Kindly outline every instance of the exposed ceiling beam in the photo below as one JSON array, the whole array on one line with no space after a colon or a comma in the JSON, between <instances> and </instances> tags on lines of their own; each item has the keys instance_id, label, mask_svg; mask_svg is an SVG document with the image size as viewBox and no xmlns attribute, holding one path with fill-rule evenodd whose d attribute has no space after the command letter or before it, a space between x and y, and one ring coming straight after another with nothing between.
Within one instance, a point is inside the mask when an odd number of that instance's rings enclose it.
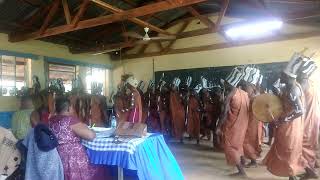
<instances>
[{"instance_id":1,"label":"exposed ceiling beam","mask_svg":"<svg viewBox=\"0 0 320 180\"><path fill-rule=\"evenodd\" d=\"M132 39L131 39L128 41L123 42L108 44L101 44L97 46L93 47L85 48L87 49L81 48L83 49L77 48L71 48L69 49L71 53L75 54L88 53L95 53L105 51L115 50L120 49L128 48L136 46L137 44L136 40ZM156 40L150 40L153 42L158 42L169 41L166 39L160 39ZM147 43L146 45L148 45ZM139 42L138 43L139 45Z\"/></svg>"},{"instance_id":2,"label":"exposed ceiling beam","mask_svg":"<svg viewBox=\"0 0 320 180\"><path fill-rule=\"evenodd\" d=\"M131 41L127 42L123 42L110 44L104 45L104 44L100 46L89 49L84 50L82 49L77 49L69 48L69 51L74 54L87 53L93 53L91 54L102 52L107 52L111 50L117 50L122 48L133 47L135 44Z\"/></svg>"},{"instance_id":3,"label":"exposed ceiling beam","mask_svg":"<svg viewBox=\"0 0 320 180\"><path fill-rule=\"evenodd\" d=\"M186 8L190 14L191 14L196 17L204 24L209 28L214 28L215 26L215 24L206 16L201 15L196 9L191 6L190 6Z\"/></svg>"},{"instance_id":4,"label":"exposed ceiling beam","mask_svg":"<svg viewBox=\"0 0 320 180\"><path fill-rule=\"evenodd\" d=\"M272 37L256 39L254 40L248 40L236 42L229 42L214 44L201 46L197 47L193 47L169 50L168 52L156 52L140 54L131 54L123 55L122 58L125 59L130 59L147 57L151 57L164 55L175 54L187 53L205 51L215 50L220 49L236 47L256 44L260 44L274 42L284 41L291 40L308 38L318 36L320 36L320 31L316 31L314 32L302 33L298 33L282 35L277 35Z\"/></svg>"},{"instance_id":5,"label":"exposed ceiling beam","mask_svg":"<svg viewBox=\"0 0 320 180\"><path fill-rule=\"evenodd\" d=\"M163 52L163 47L161 42L156 42L157 45L161 53L162 50Z\"/></svg>"},{"instance_id":6,"label":"exposed ceiling beam","mask_svg":"<svg viewBox=\"0 0 320 180\"><path fill-rule=\"evenodd\" d=\"M137 24L143 27L148 27L152 30L162 34L171 35L172 35L171 33L167 32L166 31L151 24L141 20L137 18L128 18L128 20ZM124 10L114 7L102 1L98 0L90 0L95 3L101 7L116 14L125 12Z\"/></svg>"},{"instance_id":7,"label":"exposed ceiling beam","mask_svg":"<svg viewBox=\"0 0 320 180\"><path fill-rule=\"evenodd\" d=\"M223 32L223 30L230 26L237 25L240 23L245 23L249 21L243 21L245 22L240 22L229 24L222 26L217 30L217 29L206 28L189 31L180 33L177 35L177 39L181 39L193 37L198 36L207 35L219 32ZM79 50L76 52L74 50L74 53L78 53L93 52L96 50L96 51L101 50L101 47L97 47L97 48L93 48L85 50L86 49ZM186 20L185 21L181 20L177 21L180 23L187 21L191 21L195 19L196 18L186 18ZM128 46L127 43L125 47L120 46L116 48L121 48L134 47L134 44ZM122 43L117 43L120 45L122 45ZM175 21L173 24L176 25ZM170 50L167 51L170 52ZM165 51L161 52L164 53L164 52ZM107 45L106 46L107 48Z\"/></svg>"},{"instance_id":8,"label":"exposed ceiling beam","mask_svg":"<svg viewBox=\"0 0 320 180\"><path fill-rule=\"evenodd\" d=\"M68 24L72 23L71 22L71 16L70 11L67 0L62 0L63 10L64 8L64 13L67 25Z\"/></svg>"},{"instance_id":9,"label":"exposed ceiling beam","mask_svg":"<svg viewBox=\"0 0 320 180\"><path fill-rule=\"evenodd\" d=\"M187 27L190 23L190 21L186 21L186 23L185 21L179 29L178 28L177 34L179 34L183 32ZM162 52L166 52L170 50L170 49L174 44L177 40L178 39L173 39L175 40L170 41L168 45L162 50Z\"/></svg>"},{"instance_id":10,"label":"exposed ceiling beam","mask_svg":"<svg viewBox=\"0 0 320 180\"><path fill-rule=\"evenodd\" d=\"M62 38L67 40L74 41L79 44L79 42L82 46L83 45L87 47L91 47L96 44L83 40L76 37L69 35L61 34L57 36L58 38L62 39ZM33 26L26 26L19 24L15 23L11 23L0 21L0 24L5 24L3 25L9 26L13 28L18 28L24 31L27 30L37 30L37 28Z\"/></svg>"},{"instance_id":11,"label":"exposed ceiling beam","mask_svg":"<svg viewBox=\"0 0 320 180\"><path fill-rule=\"evenodd\" d=\"M116 33L122 33L122 31L121 24L115 24L115 23L111 25L104 28L103 30L96 32L88 37L89 40L91 40L95 41L100 39L101 40L100 38L104 38L106 35L107 34L109 35L110 33L110 36L115 34Z\"/></svg>"},{"instance_id":12,"label":"exposed ceiling beam","mask_svg":"<svg viewBox=\"0 0 320 180\"><path fill-rule=\"evenodd\" d=\"M52 6L52 4L38 8L38 10L31 15L26 16L29 17L23 20L24 21L17 23L20 24L23 26L31 26L35 24L35 22L36 22L41 18L45 16L50 10Z\"/></svg>"},{"instance_id":13,"label":"exposed ceiling beam","mask_svg":"<svg viewBox=\"0 0 320 180\"><path fill-rule=\"evenodd\" d=\"M123 13L107 15L105 16L80 21L77 26L69 25L64 25L47 29L42 35L38 31L30 33L18 34L10 34L9 39L10 42L16 42L25 40L30 39L37 39L50 36L56 35L73 31L88 28L94 27L119 21L129 18L132 18L144 16L155 13L167 10L176 8L190 5L206 1L207 0L172 0L174 3L173 4L166 1L160 2L155 3L136 8L125 11Z\"/></svg>"},{"instance_id":14,"label":"exposed ceiling beam","mask_svg":"<svg viewBox=\"0 0 320 180\"><path fill-rule=\"evenodd\" d=\"M90 0L83 0L77 13L74 18L73 18L71 23L73 27L76 27L84 14L87 9L90 2Z\"/></svg>"},{"instance_id":15,"label":"exposed ceiling beam","mask_svg":"<svg viewBox=\"0 0 320 180\"><path fill-rule=\"evenodd\" d=\"M216 32L218 30L221 23L222 19L225 15L226 12L229 5L229 0L223 0L222 7L221 6L221 11L219 13L218 19L217 19L215 28Z\"/></svg>"},{"instance_id":16,"label":"exposed ceiling beam","mask_svg":"<svg viewBox=\"0 0 320 180\"><path fill-rule=\"evenodd\" d=\"M134 1L130 0L122 0L131 6L132 7L136 7L137 5Z\"/></svg>"},{"instance_id":17,"label":"exposed ceiling beam","mask_svg":"<svg viewBox=\"0 0 320 180\"><path fill-rule=\"evenodd\" d=\"M142 46L139 51L138 53L139 53L143 54L147 48L148 48L149 44L146 44L142 45Z\"/></svg>"},{"instance_id":18,"label":"exposed ceiling beam","mask_svg":"<svg viewBox=\"0 0 320 180\"><path fill-rule=\"evenodd\" d=\"M44 32L48 27L50 23L54 17L59 8L59 6L61 2L61 0L55 0L52 5L49 12L46 17L39 31L40 31L40 34L43 34Z\"/></svg>"}]
</instances>

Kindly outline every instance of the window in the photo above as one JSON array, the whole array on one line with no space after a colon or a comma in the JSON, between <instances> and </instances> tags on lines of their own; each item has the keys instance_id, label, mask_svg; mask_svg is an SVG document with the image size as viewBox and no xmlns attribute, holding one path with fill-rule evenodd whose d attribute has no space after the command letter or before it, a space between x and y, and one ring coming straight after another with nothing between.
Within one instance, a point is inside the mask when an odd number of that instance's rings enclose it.
<instances>
[{"instance_id":1,"label":"window","mask_svg":"<svg viewBox=\"0 0 320 180\"><path fill-rule=\"evenodd\" d=\"M1 63L1 69L0 67L1 79L0 84L1 90L0 94L3 96L13 96L15 95L17 90L21 90L22 87L26 86L26 67L26 63L28 59L19 57L2 55L1 57L0 55Z\"/></svg>"},{"instance_id":2,"label":"window","mask_svg":"<svg viewBox=\"0 0 320 180\"><path fill-rule=\"evenodd\" d=\"M103 85L102 94L103 95L105 91L106 75L106 69L100 68L87 67L86 78L86 89L88 93L91 93L92 91L92 85L95 83L99 84L100 82Z\"/></svg>"},{"instance_id":3,"label":"window","mask_svg":"<svg viewBox=\"0 0 320 180\"><path fill-rule=\"evenodd\" d=\"M64 84L65 90L67 92L72 90L72 80L75 78L76 74L76 66L71 65L59 64L50 63L48 64L49 68L49 81L55 79L61 78L62 79Z\"/></svg>"}]
</instances>

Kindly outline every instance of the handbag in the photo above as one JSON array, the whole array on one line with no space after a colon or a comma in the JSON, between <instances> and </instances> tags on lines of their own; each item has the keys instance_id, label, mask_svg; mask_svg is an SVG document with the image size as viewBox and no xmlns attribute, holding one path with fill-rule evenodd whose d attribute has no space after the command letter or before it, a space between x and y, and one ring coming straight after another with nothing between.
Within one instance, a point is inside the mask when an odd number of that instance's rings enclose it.
<instances>
[{"instance_id":1,"label":"handbag","mask_svg":"<svg viewBox=\"0 0 320 180\"><path fill-rule=\"evenodd\" d=\"M46 152L52 150L58 146L58 141L56 137L50 129L44 124L39 123L34 129L34 133L35 141L39 150Z\"/></svg>"},{"instance_id":2,"label":"handbag","mask_svg":"<svg viewBox=\"0 0 320 180\"><path fill-rule=\"evenodd\" d=\"M140 137L146 136L147 132L147 125L143 123L137 123L122 121L121 123L120 121L117 127L115 132L115 136L127 136Z\"/></svg>"}]
</instances>

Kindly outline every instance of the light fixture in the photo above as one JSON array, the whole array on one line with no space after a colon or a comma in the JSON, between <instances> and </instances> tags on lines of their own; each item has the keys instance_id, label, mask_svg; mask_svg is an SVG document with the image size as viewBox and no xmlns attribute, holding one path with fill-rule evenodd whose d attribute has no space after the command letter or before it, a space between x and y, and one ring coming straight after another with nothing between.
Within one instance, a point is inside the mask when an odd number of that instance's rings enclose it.
<instances>
[{"instance_id":1,"label":"light fixture","mask_svg":"<svg viewBox=\"0 0 320 180\"><path fill-rule=\"evenodd\" d=\"M257 21L252 23L242 24L241 25L228 28L225 32L225 33L229 39L230 37L233 41L234 40L253 39L254 38L269 36L273 34L282 27L283 23L281 20L278 20L274 19L272 20Z\"/></svg>"}]
</instances>

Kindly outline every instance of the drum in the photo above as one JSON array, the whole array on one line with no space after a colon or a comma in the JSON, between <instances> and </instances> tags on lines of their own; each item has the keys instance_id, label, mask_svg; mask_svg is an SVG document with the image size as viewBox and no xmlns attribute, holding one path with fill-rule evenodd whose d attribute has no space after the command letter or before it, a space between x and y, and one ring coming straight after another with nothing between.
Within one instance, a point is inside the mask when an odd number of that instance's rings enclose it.
<instances>
[{"instance_id":1,"label":"drum","mask_svg":"<svg viewBox=\"0 0 320 180\"><path fill-rule=\"evenodd\" d=\"M279 97L272 94L263 94L258 96L253 100L252 107L253 114L257 120L264 122L272 122L273 120L277 120L281 115L283 112L283 108L282 103Z\"/></svg>"}]
</instances>

